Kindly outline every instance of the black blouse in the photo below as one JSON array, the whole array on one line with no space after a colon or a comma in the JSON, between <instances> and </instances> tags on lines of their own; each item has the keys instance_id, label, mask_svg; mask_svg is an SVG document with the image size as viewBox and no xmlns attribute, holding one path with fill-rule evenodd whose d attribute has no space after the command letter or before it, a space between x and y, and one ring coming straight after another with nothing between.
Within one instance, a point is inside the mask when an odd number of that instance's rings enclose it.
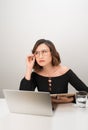
<instances>
[{"instance_id":1,"label":"black blouse","mask_svg":"<svg viewBox=\"0 0 88 130\"><path fill-rule=\"evenodd\" d=\"M70 83L76 90L80 91L84 91L84 90L88 92L88 88L78 77L70 68L66 73L60 76L52 77L51 76L52 83L52 87L51 85L52 91L49 93L53 94L58 93L67 93L68 91L68 84ZM23 90L34 91L37 86L38 91L50 92L49 91L49 85L48 81L49 77L42 76L34 72L32 72L31 76L31 80L27 80L24 78L22 79L20 83L20 88L18 89Z\"/></svg>"}]
</instances>

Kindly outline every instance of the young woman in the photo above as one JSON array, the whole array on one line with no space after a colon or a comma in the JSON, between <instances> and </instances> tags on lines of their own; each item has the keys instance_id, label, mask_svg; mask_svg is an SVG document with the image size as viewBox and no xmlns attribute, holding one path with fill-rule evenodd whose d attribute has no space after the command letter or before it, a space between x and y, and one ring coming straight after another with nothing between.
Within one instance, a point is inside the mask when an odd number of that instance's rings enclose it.
<instances>
[{"instance_id":1,"label":"young woman","mask_svg":"<svg viewBox=\"0 0 88 130\"><path fill-rule=\"evenodd\" d=\"M38 91L50 92L50 94L68 93L68 83L70 83L76 90L81 91L87 91L88 93L88 88L78 77L72 70L65 66L61 65L61 61L60 56L56 49L54 45L51 41L45 39L41 39L36 42L32 51L32 55L28 56L26 62L26 72L25 76L21 81L20 86L20 90L25 90L34 91L37 86ZM58 103L63 102L67 103L69 102L73 102L73 97L69 98L65 97L61 98L56 97L58 98L52 98L52 102Z\"/></svg>"}]
</instances>

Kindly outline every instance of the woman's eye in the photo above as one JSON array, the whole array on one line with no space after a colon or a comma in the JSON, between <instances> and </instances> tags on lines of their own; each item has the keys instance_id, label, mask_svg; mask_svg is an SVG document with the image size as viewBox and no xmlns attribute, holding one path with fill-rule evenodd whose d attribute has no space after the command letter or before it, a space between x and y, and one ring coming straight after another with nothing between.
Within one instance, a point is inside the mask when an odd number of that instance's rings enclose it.
<instances>
[{"instance_id":1,"label":"woman's eye","mask_svg":"<svg viewBox=\"0 0 88 130\"><path fill-rule=\"evenodd\" d=\"M35 55L39 54L37 53L39 52L35 52Z\"/></svg>"},{"instance_id":2,"label":"woman's eye","mask_svg":"<svg viewBox=\"0 0 88 130\"><path fill-rule=\"evenodd\" d=\"M45 51L42 51L43 54Z\"/></svg>"},{"instance_id":3,"label":"woman's eye","mask_svg":"<svg viewBox=\"0 0 88 130\"><path fill-rule=\"evenodd\" d=\"M42 51L42 53L46 53L48 51L43 50L45 51Z\"/></svg>"}]
</instances>

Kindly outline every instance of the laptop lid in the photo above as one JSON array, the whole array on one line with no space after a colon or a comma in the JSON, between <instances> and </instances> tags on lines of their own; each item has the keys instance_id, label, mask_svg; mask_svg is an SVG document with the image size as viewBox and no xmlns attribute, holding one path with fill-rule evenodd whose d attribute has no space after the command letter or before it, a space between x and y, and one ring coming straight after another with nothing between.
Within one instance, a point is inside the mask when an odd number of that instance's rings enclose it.
<instances>
[{"instance_id":1,"label":"laptop lid","mask_svg":"<svg viewBox=\"0 0 88 130\"><path fill-rule=\"evenodd\" d=\"M40 115L52 116L53 112L52 114L52 105L50 95L50 93L46 92L41 92L29 91L17 90L13 90L5 89L3 90L4 94L4 95L6 99L10 112L19 113L29 114Z\"/></svg>"}]
</instances>

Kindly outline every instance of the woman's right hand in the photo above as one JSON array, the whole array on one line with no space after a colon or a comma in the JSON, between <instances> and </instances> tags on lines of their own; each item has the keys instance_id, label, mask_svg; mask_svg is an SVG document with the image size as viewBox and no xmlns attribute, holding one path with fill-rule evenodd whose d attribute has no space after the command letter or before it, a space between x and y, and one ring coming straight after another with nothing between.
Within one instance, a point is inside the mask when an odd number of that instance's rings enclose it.
<instances>
[{"instance_id":1,"label":"woman's right hand","mask_svg":"<svg viewBox=\"0 0 88 130\"><path fill-rule=\"evenodd\" d=\"M32 55L27 56L26 63L26 71L25 78L28 80L30 80L31 76L31 74L35 61L35 57L32 53Z\"/></svg>"},{"instance_id":2,"label":"woman's right hand","mask_svg":"<svg viewBox=\"0 0 88 130\"><path fill-rule=\"evenodd\" d=\"M26 63L27 66L26 66L28 70L32 70L35 62L35 57L32 53L32 55L27 56Z\"/></svg>"}]
</instances>

